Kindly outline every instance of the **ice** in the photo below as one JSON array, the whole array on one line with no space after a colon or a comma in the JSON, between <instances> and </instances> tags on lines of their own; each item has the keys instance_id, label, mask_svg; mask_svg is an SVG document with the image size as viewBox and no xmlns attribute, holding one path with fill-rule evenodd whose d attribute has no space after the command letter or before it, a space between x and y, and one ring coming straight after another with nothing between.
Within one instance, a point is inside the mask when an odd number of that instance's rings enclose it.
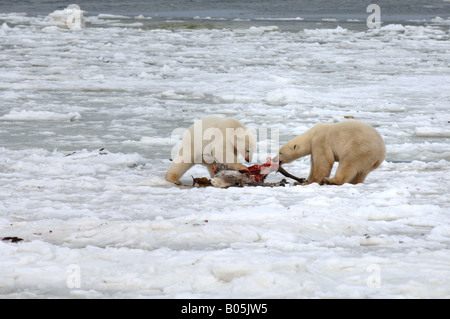
<instances>
[{"instance_id":1,"label":"ice","mask_svg":"<svg viewBox=\"0 0 450 319\"><path fill-rule=\"evenodd\" d=\"M267 32L275 31L279 31L279 27L277 26L266 26L262 27L250 27L247 32L254 34L262 33Z\"/></svg>"},{"instance_id":2,"label":"ice","mask_svg":"<svg viewBox=\"0 0 450 319\"><path fill-rule=\"evenodd\" d=\"M425 137L450 137L450 129L449 129L445 127L416 127L415 132L416 136Z\"/></svg>"},{"instance_id":3,"label":"ice","mask_svg":"<svg viewBox=\"0 0 450 319\"><path fill-rule=\"evenodd\" d=\"M11 29L6 22L2 24L0 28L0 35L5 36L8 31L9 30Z\"/></svg>"},{"instance_id":4,"label":"ice","mask_svg":"<svg viewBox=\"0 0 450 319\"><path fill-rule=\"evenodd\" d=\"M406 30L406 29L403 25L397 24L389 24L389 25L381 27L380 30L381 31L388 31L401 32L405 32Z\"/></svg>"},{"instance_id":5,"label":"ice","mask_svg":"<svg viewBox=\"0 0 450 319\"><path fill-rule=\"evenodd\" d=\"M385 25L377 30L348 29L342 26L284 31L277 18L258 21L251 27L236 21L214 28L214 19L205 21L213 26L174 27L150 18L106 14L84 15L86 26L75 31L58 25L48 16L38 17L17 13L0 15L0 237L16 236L24 240L18 243L0 240L0 296L6 298L178 298L450 298L449 212L450 164L448 109L450 100L449 33L446 17L418 25ZM262 163L278 143L282 144L320 122L335 122L352 118L370 123L382 134L387 146L387 160L360 185L322 186L251 187L222 189L192 187L192 177L209 176L206 168L195 166L181 179L185 186L177 187L164 180L174 146L180 140L182 131L203 116L230 116L255 129L266 128L268 133L259 140L256 158ZM285 166L293 174L303 178L309 175L309 157ZM79 269L80 287L70 287L71 269ZM267 182L282 180L281 174L270 173ZM292 18L294 23L303 24L302 18Z\"/></svg>"},{"instance_id":6,"label":"ice","mask_svg":"<svg viewBox=\"0 0 450 319\"><path fill-rule=\"evenodd\" d=\"M431 22L436 24L445 25L450 25L450 17L449 17L446 19L440 17L436 17L433 19L431 19Z\"/></svg>"},{"instance_id":7,"label":"ice","mask_svg":"<svg viewBox=\"0 0 450 319\"><path fill-rule=\"evenodd\" d=\"M44 111L30 111L26 110L18 111L13 109L9 113L4 115L0 117L0 120L17 121L59 121L63 120L64 121L73 121L81 119L81 115L77 112L72 112L65 114L58 113L54 112Z\"/></svg>"}]
</instances>

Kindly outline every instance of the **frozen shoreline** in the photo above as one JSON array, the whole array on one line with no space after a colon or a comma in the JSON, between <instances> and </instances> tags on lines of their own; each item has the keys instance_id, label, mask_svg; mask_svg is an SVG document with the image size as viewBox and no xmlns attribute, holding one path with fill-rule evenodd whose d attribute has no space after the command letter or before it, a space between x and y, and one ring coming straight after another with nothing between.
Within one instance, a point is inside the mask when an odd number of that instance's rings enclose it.
<instances>
[{"instance_id":1,"label":"frozen shoreline","mask_svg":"<svg viewBox=\"0 0 450 319\"><path fill-rule=\"evenodd\" d=\"M376 31L353 31L342 27L286 32L264 26L231 29L205 28L145 29L107 23L105 27L70 30L47 24L46 19L17 15L0 16L5 21L0 28L0 100L0 237L19 237L23 242L0 241L0 297L5 298L324 298L450 298L450 264L449 141L450 61L449 28L443 21L437 26L388 25ZM204 115L236 117L249 127L278 130L281 144L319 122L332 122L353 118L373 124L387 142L387 160L360 185L262 188L258 187L224 189L176 187L163 180L176 137L171 135L175 128L185 128ZM289 164L289 172L305 178L309 170L308 158ZM194 177L208 176L204 168L194 167L181 180L188 186ZM71 269L78 270L80 288L70 286ZM272 145L271 135L259 140L260 145ZM280 181L281 175L270 174L269 181ZM264 160L268 154L259 153L255 160Z\"/></svg>"},{"instance_id":2,"label":"frozen shoreline","mask_svg":"<svg viewBox=\"0 0 450 319\"><path fill-rule=\"evenodd\" d=\"M338 187L313 185L271 188L255 187L222 189L180 188L168 185L160 174L154 174L153 165L137 155L83 151L72 154L39 150L13 151L2 148L0 180L2 184L0 210L4 213L0 219L1 235L22 238L20 243L0 242L2 253L1 297L97 297L236 298L324 298L335 297L364 298L417 298L448 297L449 289L444 280L450 275L448 248L450 233L447 192L450 180L448 176L449 162L385 163L369 176L365 184ZM69 289L66 285L69 265L77 265L82 273L80 289ZM291 168L299 173L308 169L308 162L299 162ZM202 177L204 171L197 168L190 173ZM277 180L282 177L274 174L270 179ZM377 282L369 284L376 274Z\"/></svg>"}]
</instances>

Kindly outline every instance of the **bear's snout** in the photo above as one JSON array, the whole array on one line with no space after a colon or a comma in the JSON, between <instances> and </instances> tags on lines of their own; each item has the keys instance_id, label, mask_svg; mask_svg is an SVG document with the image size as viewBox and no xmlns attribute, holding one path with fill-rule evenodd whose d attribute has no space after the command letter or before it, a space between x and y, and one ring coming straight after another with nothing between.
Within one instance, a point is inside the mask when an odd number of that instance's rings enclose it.
<instances>
[{"instance_id":1,"label":"bear's snout","mask_svg":"<svg viewBox=\"0 0 450 319\"><path fill-rule=\"evenodd\" d=\"M272 161L275 165L276 164L281 165L282 163L282 161L281 161L279 156L281 153L280 154L274 157Z\"/></svg>"}]
</instances>

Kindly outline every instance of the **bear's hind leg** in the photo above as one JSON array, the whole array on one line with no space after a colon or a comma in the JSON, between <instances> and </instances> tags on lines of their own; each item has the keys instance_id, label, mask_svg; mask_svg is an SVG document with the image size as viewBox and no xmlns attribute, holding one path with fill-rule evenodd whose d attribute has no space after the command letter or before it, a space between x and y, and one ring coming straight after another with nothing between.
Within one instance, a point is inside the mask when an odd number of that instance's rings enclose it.
<instances>
[{"instance_id":1,"label":"bear's hind leg","mask_svg":"<svg viewBox=\"0 0 450 319\"><path fill-rule=\"evenodd\" d=\"M358 173L357 169L353 166L351 162L345 161L341 161L338 167L335 175L332 179L327 177L323 179L324 184L335 185L341 185L345 183L350 183L356 180Z\"/></svg>"},{"instance_id":2,"label":"bear's hind leg","mask_svg":"<svg viewBox=\"0 0 450 319\"><path fill-rule=\"evenodd\" d=\"M356 176L349 182L352 184L354 184L363 183L365 179L368 174L368 172L358 172Z\"/></svg>"}]
</instances>

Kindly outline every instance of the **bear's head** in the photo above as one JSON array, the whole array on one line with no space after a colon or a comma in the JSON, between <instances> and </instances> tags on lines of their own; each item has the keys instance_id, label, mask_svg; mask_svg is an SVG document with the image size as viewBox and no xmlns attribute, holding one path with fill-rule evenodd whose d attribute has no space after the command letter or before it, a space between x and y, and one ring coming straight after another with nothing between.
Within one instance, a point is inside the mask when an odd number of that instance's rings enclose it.
<instances>
[{"instance_id":1,"label":"bear's head","mask_svg":"<svg viewBox=\"0 0 450 319\"><path fill-rule=\"evenodd\" d=\"M290 141L289 141L280 148L278 154L273 160L276 164L278 162L279 166L285 163L290 163L296 159L300 157L299 154L299 150L300 148L296 140L292 140Z\"/></svg>"}]
</instances>

